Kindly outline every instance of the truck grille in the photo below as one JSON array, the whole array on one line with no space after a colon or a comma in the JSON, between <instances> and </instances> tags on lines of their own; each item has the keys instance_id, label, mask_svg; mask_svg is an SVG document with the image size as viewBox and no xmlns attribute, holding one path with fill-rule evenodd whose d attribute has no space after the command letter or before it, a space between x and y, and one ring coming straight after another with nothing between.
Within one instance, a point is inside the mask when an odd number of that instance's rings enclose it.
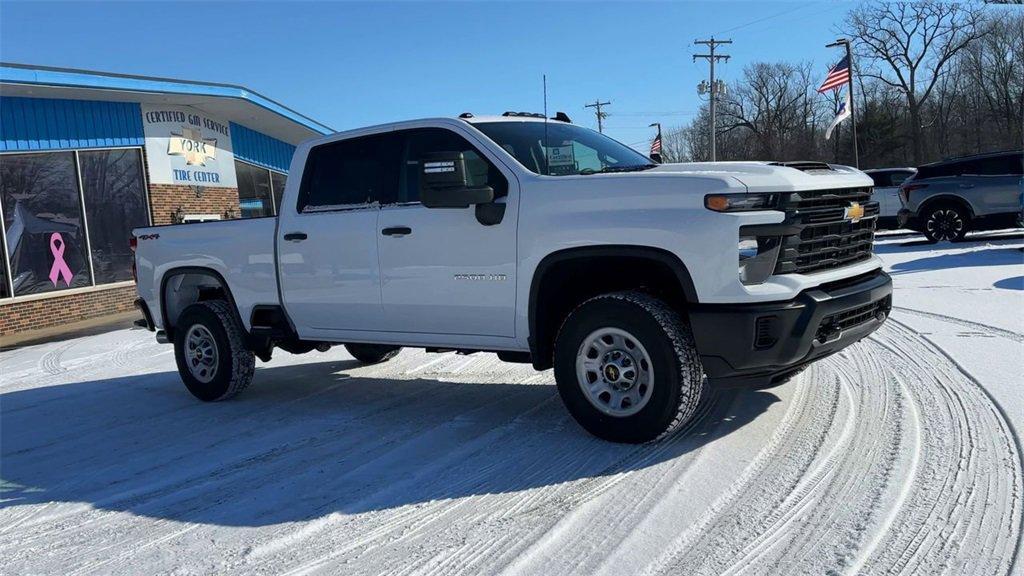
<instances>
[{"instance_id":1,"label":"truck grille","mask_svg":"<svg viewBox=\"0 0 1024 576\"><path fill-rule=\"evenodd\" d=\"M878 202L870 202L871 187L797 192L783 196L781 208L786 211L786 220L800 228L798 233L783 237L775 274L806 273L838 268L871 258L876 219L879 213ZM863 206L864 214L859 221L854 222L845 218L845 211L853 202Z\"/></svg>"}]
</instances>

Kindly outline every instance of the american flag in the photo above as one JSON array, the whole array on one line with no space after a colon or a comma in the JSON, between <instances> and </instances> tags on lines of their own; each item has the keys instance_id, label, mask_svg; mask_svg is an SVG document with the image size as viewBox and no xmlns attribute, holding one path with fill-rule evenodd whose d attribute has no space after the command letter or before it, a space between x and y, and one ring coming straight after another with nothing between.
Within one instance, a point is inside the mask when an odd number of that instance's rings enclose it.
<instances>
[{"instance_id":1,"label":"american flag","mask_svg":"<svg viewBox=\"0 0 1024 576\"><path fill-rule=\"evenodd\" d=\"M850 78L849 58L844 56L835 66L831 68L827 76L822 84L817 91L821 93L836 89L849 82Z\"/></svg>"},{"instance_id":2,"label":"american flag","mask_svg":"<svg viewBox=\"0 0 1024 576\"><path fill-rule=\"evenodd\" d=\"M650 148L650 156L660 155L662 150L662 145L661 134L659 133L652 142Z\"/></svg>"}]
</instances>

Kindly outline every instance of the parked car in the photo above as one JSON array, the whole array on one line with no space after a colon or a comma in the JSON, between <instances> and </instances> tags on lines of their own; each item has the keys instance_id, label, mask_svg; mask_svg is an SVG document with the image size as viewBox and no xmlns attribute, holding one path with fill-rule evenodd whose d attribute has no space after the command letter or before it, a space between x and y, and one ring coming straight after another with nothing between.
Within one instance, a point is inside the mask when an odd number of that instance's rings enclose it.
<instances>
[{"instance_id":1,"label":"parked car","mask_svg":"<svg viewBox=\"0 0 1024 576\"><path fill-rule=\"evenodd\" d=\"M1020 210L1019 200L1024 172L1024 151L1013 151L984 154L947 160L919 167L917 174L903 183L899 191L904 207L899 213L899 225L924 233L928 240L934 242L941 240L959 241L970 230L989 230L1014 227Z\"/></svg>"},{"instance_id":2,"label":"parked car","mask_svg":"<svg viewBox=\"0 0 1024 576\"><path fill-rule=\"evenodd\" d=\"M705 382L767 386L785 380L810 362L841 350L878 329L890 312L892 284L871 248L878 205L869 201L870 178L852 168L815 163L704 163L659 165L603 134L565 122L510 113L502 116L418 120L360 129L302 143L297 147L278 217L135 229L138 305L160 342L173 342L179 372L187 388L202 401L222 400L238 394L253 378L254 356L268 361L275 346L296 354L341 343L362 363L383 362L407 345L432 351L495 352L503 360L552 369L564 404L585 430L610 441L643 442L662 437L693 417Z\"/></svg>"},{"instance_id":3,"label":"parked car","mask_svg":"<svg viewBox=\"0 0 1024 576\"><path fill-rule=\"evenodd\" d=\"M872 199L879 203L879 216L876 227L883 229L893 229L898 227L898 212L903 207L899 194L899 187L906 180L916 174L917 169L910 167L890 168L870 169L865 171L872 179L874 183Z\"/></svg>"}]
</instances>

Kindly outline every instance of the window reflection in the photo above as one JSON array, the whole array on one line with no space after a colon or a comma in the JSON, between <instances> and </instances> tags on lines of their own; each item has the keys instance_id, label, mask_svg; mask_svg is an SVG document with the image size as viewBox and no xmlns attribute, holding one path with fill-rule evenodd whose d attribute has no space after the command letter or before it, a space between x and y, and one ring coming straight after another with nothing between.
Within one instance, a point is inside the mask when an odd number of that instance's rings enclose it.
<instances>
[{"instance_id":1,"label":"window reflection","mask_svg":"<svg viewBox=\"0 0 1024 576\"><path fill-rule=\"evenodd\" d=\"M270 174L272 185L275 209L275 213L280 213L285 189L287 176L284 174L279 172L271 171Z\"/></svg>"},{"instance_id":2,"label":"window reflection","mask_svg":"<svg viewBox=\"0 0 1024 576\"><path fill-rule=\"evenodd\" d=\"M112 149L93 151L80 151L79 159L94 272L97 284L130 280L133 255L128 245L133 228L149 225L145 202L140 153L139 149Z\"/></svg>"},{"instance_id":3,"label":"window reflection","mask_svg":"<svg viewBox=\"0 0 1024 576\"><path fill-rule=\"evenodd\" d=\"M271 192L270 174L269 170L236 160L235 163L241 218L248 218L270 216L274 214Z\"/></svg>"},{"instance_id":4,"label":"window reflection","mask_svg":"<svg viewBox=\"0 0 1024 576\"><path fill-rule=\"evenodd\" d=\"M16 296L87 286L91 284L73 152L3 155L0 158L0 201L3 207L5 228L5 247L9 256L14 292Z\"/></svg>"}]
</instances>

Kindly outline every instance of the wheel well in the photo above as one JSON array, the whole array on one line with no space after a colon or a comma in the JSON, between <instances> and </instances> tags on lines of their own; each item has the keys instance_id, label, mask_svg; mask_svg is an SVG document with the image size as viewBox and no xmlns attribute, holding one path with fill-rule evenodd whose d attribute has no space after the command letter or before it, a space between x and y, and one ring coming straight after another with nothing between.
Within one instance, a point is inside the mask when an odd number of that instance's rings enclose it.
<instances>
[{"instance_id":1,"label":"wheel well","mask_svg":"<svg viewBox=\"0 0 1024 576\"><path fill-rule=\"evenodd\" d=\"M600 294L631 289L640 289L666 301L673 308L684 309L686 305L697 301L692 281L683 264L671 253L656 249L625 247L577 249L554 254L544 259L535 272L530 297L529 311L531 356L534 367L538 369L551 368L554 342L563 321L582 302Z\"/></svg>"},{"instance_id":2,"label":"wheel well","mask_svg":"<svg viewBox=\"0 0 1024 576\"><path fill-rule=\"evenodd\" d=\"M939 196L927 199L919 210L919 216L923 221L927 216L929 210L938 205L954 205L966 210L966 215L972 219L974 218L974 212L969 202L958 196L949 195L947 196Z\"/></svg>"},{"instance_id":3,"label":"wheel well","mask_svg":"<svg viewBox=\"0 0 1024 576\"><path fill-rule=\"evenodd\" d=\"M201 269L177 269L168 272L163 278L161 292L161 310L164 330L169 338L173 338L173 333L178 319L185 308L192 304L200 301L222 299L227 301L237 315L237 309L229 290L222 278L216 271Z\"/></svg>"}]
</instances>

